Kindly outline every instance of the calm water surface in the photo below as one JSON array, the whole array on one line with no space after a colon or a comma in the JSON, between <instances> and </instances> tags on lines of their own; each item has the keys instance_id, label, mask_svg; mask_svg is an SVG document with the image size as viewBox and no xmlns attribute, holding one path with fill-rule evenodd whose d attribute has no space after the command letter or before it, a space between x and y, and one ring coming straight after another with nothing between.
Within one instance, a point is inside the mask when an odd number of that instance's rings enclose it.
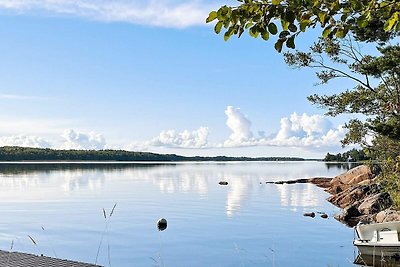
<instances>
[{"instance_id":1,"label":"calm water surface","mask_svg":"<svg viewBox=\"0 0 400 267\"><path fill-rule=\"evenodd\" d=\"M340 211L325 200L329 196L321 189L311 184L277 185L264 183L268 181L326 176L331 177L345 171L342 165L330 165L320 162L248 162L244 163L123 164L0 164L0 249L9 250L13 242L13 250L59 257L94 263L100 245L98 263L107 266L121 267L130 266L303 266L353 266L353 230L339 223L331 217ZM303 212L327 212L329 219L303 217ZM163 233L156 230L156 221L162 217L168 219L168 227ZM217 185L220 180L229 181L229 186ZM111 218L109 214L115 203L118 203ZM108 216L108 224L103 215L103 207ZM37 245L33 244L28 235L36 241Z\"/></svg>"}]
</instances>

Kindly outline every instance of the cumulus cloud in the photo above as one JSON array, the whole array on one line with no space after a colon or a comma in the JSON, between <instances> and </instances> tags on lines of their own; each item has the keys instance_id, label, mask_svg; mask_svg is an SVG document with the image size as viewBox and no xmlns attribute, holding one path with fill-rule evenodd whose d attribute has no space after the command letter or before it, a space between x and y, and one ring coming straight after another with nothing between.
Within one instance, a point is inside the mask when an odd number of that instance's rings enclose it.
<instances>
[{"instance_id":1,"label":"cumulus cloud","mask_svg":"<svg viewBox=\"0 0 400 267\"><path fill-rule=\"evenodd\" d=\"M223 142L223 147L258 146L276 146L299 147L312 147L317 148L321 147L338 146L339 142L345 134L345 130L342 126L334 127L327 117L319 115L309 115L305 113L299 115L294 112L288 117L282 118L280 122L280 128L276 134L272 134L270 137L266 137L265 131L258 131L259 136L254 138L251 128L251 121L241 113L240 109L228 106L225 112L227 116L227 126L232 132L228 139Z\"/></svg>"},{"instance_id":2,"label":"cumulus cloud","mask_svg":"<svg viewBox=\"0 0 400 267\"><path fill-rule=\"evenodd\" d=\"M43 148L47 148L51 147L50 143L46 140L40 137L35 136L19 135L16 135L12 136L4 136L0 137L0 146L13 146L28 147Z\"/></svg>"},{"instance_id":3,"label":"cumulus cloud","mask_svg":"<svg viewBox=\"0 0 400 267\"><path fill-rule=\"evenodd\" d=\"M277 140L283 140L291 136L304 137L308 136L312 136L316 134L321 134L325 132L331 128L332 124L326 117L319 115L308 115L304 112L302 115L298 115L294 112L289 118L286 117L281 119L280 124L280 129L276 137Z\"/></svg>"},{"instance_id":4,"label":"cumulus cloud","mask_svg":"<svg viewBox=\"0 0 400 267\"><path fill-rule=\"evenodd\" d=\"M74 149L97 150L104 149L106 146L106 142L103 136L100 134L94 132L84 133L69 129L70 130L65 130L62 136L64 140L63 144L61 146L62 149Z\"/></svg>"},{"instance_id":5,"label":"cumulus cloud","mask_svg":"<svg viewBox=\"0 0 400 267\"><path fill-rule=\"evenodd\" d=\"M179 28L204 24L208 13L212 9L216 6L205 3L198 0L180 1L158 1L152 0L142 1L112 0L114 1L104 0L78 0L74 1L68 0L0 0L0 8L3 9L15 11L19 13L31 13L46 12L54 14L69 15L77 16L95 20L125 22L146 25L165 27L172 27Z\"/></svg>"},{"instance_id":6,"label":"cumulus cloud","mask_svg":"<svg viewBox=\"0 0 400 267\"><path fill-rule=\"evenodd\" d=\"M206 127L200 127L199 129L194 131L190 131L186 130L182 132L177 132L173 130L163 131L160 133L158 137L154 139L151 143L154 146L168 146L186 148L201 148L206 146L208 141L209 129Z\"/></svg>"},{"instance_id":7,"label":"cumulus cloud","mask_svg":"<svg viewBox=\"0 0 400 267\"><path fill-rule=\"evenodd\" d=\"M244 143L250 141L253 135L250 129L251 127L251 121L241 112L240 108L235 108L231 106L228 106L225 111L227 118L226 124L232 132L228 139L224 142L224 146L236 146Z\"/></svg>"},{"instance_id":8,"label":"cumulus cloud","mask_svg":"<svg viewBox=\"0 0 400 267\"><path fill-rule=\"evenodd\" d=\"M209 147L208 139L209 133L208 127L200 127L199 129L191 131L187 130L180 132L173 130L165 130L161 132L158 136L150 140L142 142L133 142L124 148L128 150L143 151L148 150L152 147L158 147L181 148L185 149L204 148Z\"/></svg>"},{"instance_id":9,"label":"cumulus cloud","mask_svg":"<svg viewBox=\"0 0 400 267\"><path fill-rule=\"evenodd\" d=\"M274 145L289 146L317 146L315 147L337 145L344 135L346 130L341 126L334 128L332 124L327 117L319 115L309 115L305 113L298 115L297 113L293 113L288 117L282 118L280 122L280 128L274 139L269 142Z\"/></svg>"},{"instance_id":10,"label":"cumulus cloud","mask_svg":"<svg viewBox=\"0 0 400 267\"><path fill-rule=\"evenodd\" d=\"M327 117L320 115L309 115L305 113L299 115L294 112L289 116L281 119L279 130L274 133L267 135L266 131L257 131L256 136L251 129L252 124L250 119L238 108L231 106L227 106L225 113L227 117L226 122L227 127L231 130L231 133L225 141L215 144L208 141L209 131L208 127L201 127L197 130L191 131L186 130L181 132L170 130L163 131L156 137L148 141L131 143L125 149L144 151L155 147L178 148L226 148L260 146L291 147L306 148L311 150L315 149L340 146L340 140L345 136L345 129L341 126L334 127L332 123Z\"/></svg>"},{"instance_id":11,"label":"cumulus cloud","mask_svg":"<svg viewBox=\"0 0 400 267\"><path fill-rule=\"evenodd\" d=\"M61 137L62 141L60 144L59 138L54 137L52 141L37 136L31 135L18 135L0 136L0 146L15 146L28 147L45 148L68 149L95 149L93 150L105 149L107 146L104 137L100 134L92 132L84 133L70 129L63 131Z\"/></svg>"}]
</instances>

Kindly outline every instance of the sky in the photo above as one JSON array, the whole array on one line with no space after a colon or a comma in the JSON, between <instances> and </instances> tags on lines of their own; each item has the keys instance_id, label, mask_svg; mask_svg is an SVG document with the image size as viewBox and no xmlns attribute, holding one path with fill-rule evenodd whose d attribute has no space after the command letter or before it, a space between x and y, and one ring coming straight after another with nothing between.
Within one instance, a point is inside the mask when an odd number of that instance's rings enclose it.
<instances>
[{"instance_id":1,"label":"sky","mask_svg":"<svg viewBox=\"0 0 400 267\"><path fill-rule=\"evenodd\" d=\"M259 157L264 156L291 156L313 158L321 158L328 152L336 153L343 150L339 141L346 132L342 126L349 117L325 117L324 110L310 104L305 97L313 93L330 94L353 86L344 80L325 86L313 86L318 81L312 70L296 70L285 65L282 55L274 51L273 43L245 36L239 39L233 37L227 42L213 32L213 25L204 23L208 13L222 5L236 3L228 0L167 0L163 1L143 0L116 0L112 1L94 0L0 0L0 111L0 146L10 145L64 149L121 149L185 155L214 156L218 155ZM305 48L319 35L311 31L298 38L298 47Z\"/></svg>"}]
</instances>

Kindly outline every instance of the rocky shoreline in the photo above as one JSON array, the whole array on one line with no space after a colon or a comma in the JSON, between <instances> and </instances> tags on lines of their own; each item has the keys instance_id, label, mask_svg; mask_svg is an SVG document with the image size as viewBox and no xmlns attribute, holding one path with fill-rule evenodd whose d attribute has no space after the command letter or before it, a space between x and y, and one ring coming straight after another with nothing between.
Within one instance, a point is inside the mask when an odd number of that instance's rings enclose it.
<instances>
[{"instance_id":1,"label":"rocky shoreline","mask_svg":"<svg viewBox=\"0 0 400 267\"><path fill-rule=\"evenodd\" d=\"M323 188L327 192L332 194L327 200L336 206L342 209L342 213L336 215L335 219L349 226L353 226L361 221L370 223L375 222L400 221L400 211L391 210L392 202L389 194L383 190L378 180L379 172L378 168L361 165L333 178L326 178L320 177L308 179L301 179L286 181L267 182L267 183L282 184L311 183Z\"/></svg>"}]
</instances>

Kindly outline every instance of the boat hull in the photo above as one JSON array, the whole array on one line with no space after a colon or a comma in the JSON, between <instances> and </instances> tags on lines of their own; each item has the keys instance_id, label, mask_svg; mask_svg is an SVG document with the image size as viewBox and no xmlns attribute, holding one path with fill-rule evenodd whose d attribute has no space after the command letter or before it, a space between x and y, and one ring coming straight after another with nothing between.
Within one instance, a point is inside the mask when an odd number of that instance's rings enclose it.
<instances>
[{"instance_id":1,"label":"boat hull","mask_svg":"<svg viewBox=\"0 0 400 267\"><path fill-rule=\"evenodd\" d=\"M365 267L367 266L372 267L399 267L400 265L400 259L396 257L387 257L389 256L383 257L379 256L367 255L359 254L354 261L354 264Z\"/></svg>"},{"instance_id":2,"label":"boat hull","mask_svg":"<svg viewBox=\"0 0 400 267\"><path fill-rule=\"evenodd\" d=\"M400 257L400 249L399 245L387 245L389 244L382 245L371 243L357 243L355 242L354 244L358 249L361 254L366 255L384 256L387 257Z\"/></svg>"}]
</instances>

